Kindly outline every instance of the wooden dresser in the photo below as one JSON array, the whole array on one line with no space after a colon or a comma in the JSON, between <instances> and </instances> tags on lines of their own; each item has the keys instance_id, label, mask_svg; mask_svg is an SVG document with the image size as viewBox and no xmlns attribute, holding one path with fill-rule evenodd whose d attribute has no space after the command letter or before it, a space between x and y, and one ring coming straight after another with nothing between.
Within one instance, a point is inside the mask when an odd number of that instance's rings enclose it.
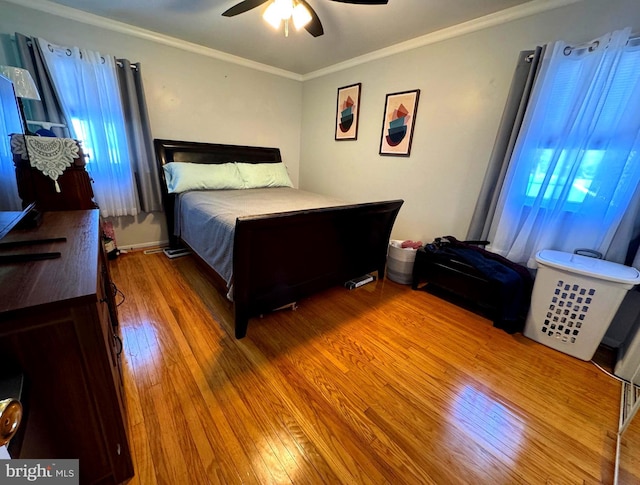
<instances>
[{"instance_id":1,"label":"wooden dresser","mask_svg":"<svg viewBox=\"0 0 640 485\"><path fill-rule=\"evenodd\" d=\"M61 252L61 258L0 265L0 367L20 369L25 379L25 419L16 438L16 449L10 448L16 458L79 458L80 483L114 484L123 482L133 476L133 466L128 442L123 384L120 356L122 346L118 334L117 314L106 260L99 236L99 210L44 212L42 224L36 229L12 230L1 242L66 237L66 241L16 248L0 248L0 254L34 252Z\"/></svg>"}]
</instances>

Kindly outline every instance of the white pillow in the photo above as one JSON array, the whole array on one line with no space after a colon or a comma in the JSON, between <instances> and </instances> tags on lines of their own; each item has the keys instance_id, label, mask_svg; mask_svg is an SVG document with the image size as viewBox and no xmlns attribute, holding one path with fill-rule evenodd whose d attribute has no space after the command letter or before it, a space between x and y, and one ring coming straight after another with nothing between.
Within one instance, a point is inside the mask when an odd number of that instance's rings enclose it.
<instances>
[{"instance_id":1,"label":"white pillow","mask_svg":"<svg viewBox=\"0 0 640 485\"><path fill-rule=\"evenodd\" d=\"M244 183L245 188L281 187L292 187L293 185L289 177L286 167L283 162L277 163L247 163L237 162L236 164Z\"/></svg>"},{"instance_id":2,"label":"white pillow","mask_svg":"<svg viewBox=\"0 0 640 485\"><path fill-rule=\"evenodd\" d=\"M169 193L178 193L193 190L244 189L244 183L242 178L235 163L211 164L203 164L179 162L171 162L163 166Z\"/></svg>"}]
</instances>

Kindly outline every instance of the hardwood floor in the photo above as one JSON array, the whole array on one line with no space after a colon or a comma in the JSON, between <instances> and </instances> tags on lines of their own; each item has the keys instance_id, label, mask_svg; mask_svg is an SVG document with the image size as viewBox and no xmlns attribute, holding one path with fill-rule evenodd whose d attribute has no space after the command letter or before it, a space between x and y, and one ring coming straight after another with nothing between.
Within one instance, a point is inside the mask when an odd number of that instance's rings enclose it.
<instances>
[{"instance_id":1,"label":"hardwood floor","mask_svg":"<svg viewBox=\"0 0 640 485\"><path fill-rule=\"evenodd\" d=\"M115 283L126 297L119 309L124 346L126 391L130 436L136 474L131 484L281 483L416 484L586 484L612 483L620 391L619 383L592 365L542 346L518 334L510 335L493 327L489 321L423 291L384 280L350 291L338 287L300 302L298 311L282 310L251 321L246 339L233 338L231 305L211 287L206 275L190 256L171 260L162 255L135 252L121 255L111 266ZM621 483L640 483L640 464L636 457L640 444L633 431L624 440Z\"/></svg>"}]
</instances>

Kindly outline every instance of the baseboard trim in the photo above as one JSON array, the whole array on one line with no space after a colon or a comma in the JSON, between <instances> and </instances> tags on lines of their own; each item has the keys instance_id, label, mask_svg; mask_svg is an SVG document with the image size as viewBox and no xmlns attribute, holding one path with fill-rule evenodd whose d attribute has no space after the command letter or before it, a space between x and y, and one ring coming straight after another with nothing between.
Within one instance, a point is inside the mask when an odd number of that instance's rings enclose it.
<instances>
[{"instance_id":1,"label":"baseboard trim","mask_svg":"<svg viewBox=\"0 0 640 485\"><path fill-rule=\"evenodd\" d=\"M169 240L164 240L162 241L157 241L141 243L136 244L124 245L118 246L118 249L123 250L136 250L152 248L159 247L165 247L169 246Z\"/></svg>"}]
</instances>

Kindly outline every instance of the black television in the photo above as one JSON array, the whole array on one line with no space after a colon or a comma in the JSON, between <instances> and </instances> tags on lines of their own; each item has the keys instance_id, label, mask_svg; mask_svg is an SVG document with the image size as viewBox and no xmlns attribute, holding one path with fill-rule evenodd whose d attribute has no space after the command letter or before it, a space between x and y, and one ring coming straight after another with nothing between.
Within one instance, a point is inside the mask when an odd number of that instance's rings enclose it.
<instances>
[{"instance_id":1,"label":"black television","mask_svg":"<svg viewBox=\"0 0 640 485\"><path fill-rule=\"evenodd\" d=\"M0 211L5 211L22 210L22 203L19 196L16 182L15 169L10 143L10 138L12 134L24 134L24 129L22 122L22 117L12 82L0 74Z\"/></svg>"}]
</instances>

